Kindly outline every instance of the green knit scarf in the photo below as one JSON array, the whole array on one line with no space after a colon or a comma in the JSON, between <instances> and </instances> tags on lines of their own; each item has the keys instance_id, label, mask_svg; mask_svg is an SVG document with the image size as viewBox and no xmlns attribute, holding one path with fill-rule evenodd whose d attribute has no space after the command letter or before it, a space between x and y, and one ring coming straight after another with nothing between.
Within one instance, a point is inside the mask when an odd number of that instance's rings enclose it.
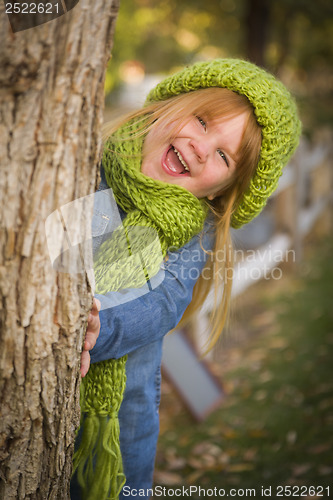
<instances>
[{"instance_id":1,"label":"green knit scarf","mask_svg":"<svg viewBox=\"0 0 333 500\"><path fill-rule=\"evenodd\" d=\"M127 214L122 227L115 231L109 239L102 244L94 261L94 267L96 283L96 293L103 294L109 291L116 291L126 287L140 287L157 273L169 247L180 248L202 229L208 210L206 204L181 187L153 180L140 173L143 138L138 132L142 125L132 121L119 129L105 145L102 162L104 167L108 185L112 190L118 204ZM113 359L93 364L81 385L81 439L79 447L74 455L73 472L77 472L77 477L85 500L94 500L117 499L125 482L120 451L118 414L123 397L126 381L126 356L119 359Z\"/></svg>"}]
</instances>

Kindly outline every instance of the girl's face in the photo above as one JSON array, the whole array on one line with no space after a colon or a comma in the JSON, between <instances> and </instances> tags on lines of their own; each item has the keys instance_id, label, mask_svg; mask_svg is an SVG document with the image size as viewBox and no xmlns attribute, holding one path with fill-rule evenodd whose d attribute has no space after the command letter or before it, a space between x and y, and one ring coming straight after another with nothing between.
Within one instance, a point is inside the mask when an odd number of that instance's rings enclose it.
<instances>
[{"instance_id":1,"label":"girl's face","mask_svg":"<svg viewBox=\"0 0 333 500\"><path fill-rule=\"evenodd\" d=\"M160 140L157 127L151 129L145 139L143 149L143 157L141 172L151 178L184 187L198 198L206 197L211 200L224 188L230 185L236 168L237 158L237 152L240 146L246 119L246 113L234 117L219 119L207 119L204 114L200 116L193 116L177 133L171 144L166 142L156 149L156 141Z\"/></svg>"}]
</instances>

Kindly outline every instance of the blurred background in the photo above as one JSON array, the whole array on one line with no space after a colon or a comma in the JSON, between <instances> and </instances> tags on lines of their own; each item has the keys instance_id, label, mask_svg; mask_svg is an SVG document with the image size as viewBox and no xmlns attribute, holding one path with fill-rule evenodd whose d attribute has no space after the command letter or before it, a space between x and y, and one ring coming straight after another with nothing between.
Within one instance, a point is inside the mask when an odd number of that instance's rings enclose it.
<instances>
[{"instance_id":1,"label":"blurred background","mask_svg":"<svg viewBox=\"0 0 333 500\"><path fill-rule=\"evenodd\" d=\"M284 172L276 194L259 217L247 227L234 233L235 246L242 251L237 257L232 317L229 328L208 360L207 373L220 387L221 399L202 419L195 418L190 405L175 383L165 378L162 385L161 426L155 477L156 484L170 487L196 485L204 487L257 489L287 485L305 488L302 496L310 498L329 497L327 486L332 488L333 468L332 455L333 433L333 375L332 371L333 329L332 147L333 143L333 3L329 0L210 0L206 2L195 0L121 0L111 61L108 67L105 90L106 104L105 121L142 105L148 91L162 78L187 64L219 57L236 57L245 58L265 67L283 81L296 97L303 125L303 136L297 153ZM191 343L199 353L209 318L210 304L208 300L189 334Z\"/></svg>"},{"instance_id":2,"label":"blurred background","mask_svg":"<svg viewBox=\"0 0 333 500\"><path fill-rule=\"evenodd\" d=\"M219 57L243 57L265 67L280 77L296 96L300 104L305 134L312 134L318 126L333 123L333 3L329 0L233 0L210 0L206 2L195 0L167 0L163 1L143 0L121 0L112 55L107 74L106 85L107 105L123 104L140 105L145 94L145 86L185 65L196 61ZM124 99L124 92L130 94L134 87L138 87L139 96L130 98L130 103Z\"/></svg>"}]
</instances>

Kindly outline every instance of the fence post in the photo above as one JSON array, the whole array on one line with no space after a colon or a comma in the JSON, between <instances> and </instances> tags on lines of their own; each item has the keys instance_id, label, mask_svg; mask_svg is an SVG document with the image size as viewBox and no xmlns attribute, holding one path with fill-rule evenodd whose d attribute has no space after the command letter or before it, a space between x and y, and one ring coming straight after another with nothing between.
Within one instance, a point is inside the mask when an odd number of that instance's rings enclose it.
<instances>
[{"instance_id":1,"label":"fence post","mask_svg":"<svg viewBox=\"0 0 333 500\"><path fill-rule=\"evenodd\" d=\"M302 167L302 158L303 148L300 148L294 159L294 183L293 187L294 197L293 203L292 224L292 244L295 254L295 263L298 264L301 262L303 255L303 251L302 236L300 228L300 214L305 196L305 179L306 173Z\"/></svg>"}]
</instances>

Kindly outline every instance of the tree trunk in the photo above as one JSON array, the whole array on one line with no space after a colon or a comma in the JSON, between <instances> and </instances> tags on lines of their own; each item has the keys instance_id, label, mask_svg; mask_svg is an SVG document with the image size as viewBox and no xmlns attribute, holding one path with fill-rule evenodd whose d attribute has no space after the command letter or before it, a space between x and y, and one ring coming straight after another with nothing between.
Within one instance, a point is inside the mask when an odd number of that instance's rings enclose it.
<instances>
[{"instance_id":1,"label":"tree trunk","mask_svg":"<svg viewBox=\"0 0 333 500\"><path fill-rule=\"evenodd\" d=\"M59 272L52 267L45 236L45 221L49 214L63 205L93 192L96 187L101 146L100 129L103 119L103 87L107 61L110 53L117 8L117 0L81 0L72 10L57 19L33 28L13 33L2 8L0 20L0 44L2 54L0 64L0 151L1 164L0 187L0 430L0 499L68 499L74 438L79 419L80 352L85 331L87 314L92 304L92 289L86 272L74 274Z\"/></svg>"}]
</instances>

